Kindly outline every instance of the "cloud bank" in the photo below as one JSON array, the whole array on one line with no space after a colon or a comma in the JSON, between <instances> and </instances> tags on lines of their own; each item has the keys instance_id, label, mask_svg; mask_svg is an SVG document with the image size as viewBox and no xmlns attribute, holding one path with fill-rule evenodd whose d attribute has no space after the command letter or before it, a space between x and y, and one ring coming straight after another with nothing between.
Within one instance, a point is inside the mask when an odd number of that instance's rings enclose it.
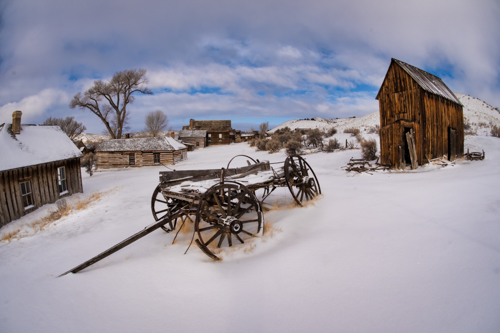
<instances>
[{"instance_id":1,"label":"cloud bank","mask_svg":"<svg viewBox=\"0 0 500 333\"><path fill-rule=\"evenodd\" d=\"M0 7L0 122L9 121L12 112L21 108L28 122L43 122L48 116L57 117L74 116L85 124L90 132L100 132L104 127L88 112L70 109L67 104L73 95L89 87L94 79L109 79L117 70L143 68L148 70L149 87L155 92L154 96L138 96L130 108L132 130L142 130L146 112L160 109L166 112L174 128L179 128L190 119L232 119L234 128L247 129L265 121L274 126L287 119L319 116L329 118L366 115L379 109L376 95L392 57L402 60L440 76L452 90L475 96L500 107L500 4L496 0L456 1L295 1L257 0L253 2L228 0L145 1L91 0L76 3L57 0L6 0Z\"/></svg>"}]
</instances>

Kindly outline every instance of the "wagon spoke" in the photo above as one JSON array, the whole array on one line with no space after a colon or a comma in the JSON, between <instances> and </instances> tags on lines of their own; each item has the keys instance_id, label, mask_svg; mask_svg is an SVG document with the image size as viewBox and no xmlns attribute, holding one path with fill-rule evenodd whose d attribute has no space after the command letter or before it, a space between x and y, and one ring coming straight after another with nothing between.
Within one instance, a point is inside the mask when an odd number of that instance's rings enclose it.
<instances>
[{"instance_id":1,"label":"wagon spoke","mask_svg":"<svg viewBox=\"0 0 500 333\"><path fill-rule=\"evenodd\" d=\"M237 220L238 219L240 218L245 214L250 211L253 207L253 205L250 206L242 211L236 215Z\"/></svg>"},{"instance_id":2,"label":"wagon spoke","mask_svg":"<svg viewBox=\"0 0 500 333\"><path fill-rule=\"evenodd\" d=\"M228 243L229 247L232 247L232 240L231 233L228 233Z\"/></svg>"},{"instance_id":3,"label":"wagon spoke","mask_svg":"<svg viewBox=\"0 0 500 333\"><path fill-rule=\"evenodd\" d=\"M239 236L238 234L234 234L237 239L243 244L244 242Z\"/></svg>"},{"instance_id":4,"label":"wagon spoke","mask_svg":"<svg viewBox=\"0 0 500 333\"><path fill-rule=\"evenodd\" d=\"M211 230L217 228L217 226L211 226L207 227L199 229L200 232L208 230Z\"/></svg>"},{"instance_id":5,"label":"wagon spoke","mask_svg":"<svg viewBox=\"0 0 500 333\"><path fill-rule=\"evenodd\" d=\"M155 201L160 202L166 204L168 204L168 202L163 200L157 199L155 199Z\"/></svg>"},{"instance_id":6,"label":"wagon spoke","mask_svg":"<svg viewBox=\"0 0 500 333\"><path fill-rule=\"evenodd\" d=\"M227 215L231 216L232 215L231 198L231 189L228 189L227 194Z\"/></svg>"},{"instance_id":7,"label":"wagon spoke","mask_svg":"<svg viewBox=\"0 0 500 333\"><path fill-rule=\"evenodd\" d=\"M206 245L208 245L223 232L221 231L223 230L219 229L216 234L213 235L211 239L210 237L210 240L206 242L205 246Z\"/></svg>"},{"instance_id":8,"label":"wagon spoke","mask_svg":"<svg viewBox=\"0 0 500 333\"><path fill-rule=\"evenodd\" d=\"M240 231L252 237L253 237L255 236L251 233L243 229Z\"/></svg>"},{"instance_id":9,"label":"wagon spoke","mask_svg":"<svg viewBox=\"0 0 500 333\"><path fill-rule=\"evenodd\" d=\"M225 232L223 233L222 234L222 235L219 240L218 246L216 247L220 248L225 238L226 234Z\"/></svg>"},{"instance_id":10,"label":"wagon spoke","mask_svg":"<svg viewBox=\"0 0 500 333\"><path fill-rule=\"evenodd\" d=\"M218 193L214 193L213 196L217 204L220 209L221 213L222 213L223 217L227 217L227 215L225 211L223 209L221 203L217 194Z\"/></svg>"},{"instance_id":11,"label":"wagon spoke","mask_svg":"<svg viewBox=\"0 0 500 333\"><path fill-rule=\"evenodd\" d=\"M259 219L251 219L253 220L240 221L242 224L255 222L259 222Z\"/></svg>"}]
</instances>

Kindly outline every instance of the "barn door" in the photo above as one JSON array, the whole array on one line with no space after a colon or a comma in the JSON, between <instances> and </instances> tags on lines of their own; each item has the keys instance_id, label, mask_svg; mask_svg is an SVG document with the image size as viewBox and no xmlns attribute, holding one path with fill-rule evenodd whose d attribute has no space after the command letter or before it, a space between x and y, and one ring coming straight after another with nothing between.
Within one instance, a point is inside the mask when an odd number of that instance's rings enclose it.
<instances>
[{"instance_id":1,"label":"barn door","mask_svg":"<svg viewBox=\"0 0 500 333\"><path fill-rule=\"evenodd\" d=\"M416 169L418 166L417 156L416 152L415 137L414 133L412 129L409 129L411 130L405 133L406 137L407 151L406 149L405 154L406 156L406 151L408 152L410 161L411 161L411 169Z\"/></svg>"},{"instance_id":2,"label":"barn door","mask_svg":"<svg viewBox=\"0 0 500 333\"><path fill-rule=\"evenodd\" d=\"M456 154L457 156L456 149L456 130L450 127L448 129L448 135L449 133L448 140L448 157L449 161L452 161L456 159Z\"/></svg>"}]
</instances>

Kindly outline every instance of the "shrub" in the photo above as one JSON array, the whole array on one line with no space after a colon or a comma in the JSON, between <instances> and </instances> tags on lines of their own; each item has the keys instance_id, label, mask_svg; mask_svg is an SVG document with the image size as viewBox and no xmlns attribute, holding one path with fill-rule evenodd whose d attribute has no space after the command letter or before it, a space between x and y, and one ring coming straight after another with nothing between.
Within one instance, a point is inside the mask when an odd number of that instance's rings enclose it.
<instances>
[{"instance_id":1,"label":"shrub","mask_svg":"<svg viewBox=\"0 0 500 333\"><path fill-rule=\"evenodd\" d=\"M364 139L361 134L357 134L355 137L358 142L360 142L364 140Z\"/></svg>"},{"instance_id":2,"label":"shrub","mask_svg":"<svg viewBox=\"0 0 500 333\"><path fill-rule=\"evenodd\" d=\"M318 147L322 147L323 145L322 139L323 135L323 133L318 129L311 129L307 134L307 144L316 148Z\"/></svg>"},{"instance_id":3,"label":"shrub","mask_svg":"<svg viewBox=\"0 0 500 333\"><path fill-rule=\"evenodd\" d=\"M337 149L339 149L341 148L340 144L336 138L332 139L330 139L324 149L327 152L332 152Z\"/></svg>"},{"instance_id":4,"label":"shrub","mask_svg":"<svg viewBox=\"0 0 500 333\"><path fill-rule=\"evenodd\" d=\"M492 136L496 137L500 137L500 127L499 127L495 125L491 128L491 132L490 132Z\"/></svg>"},{"instance_id":5,"label":"shrub","mask_svg":"<svg viewBox=\"0 0 500 333\"><path fill-rule=\"evenodd\" d=\"M376 140L372 139L368 140L363 140L360 142L362 153L362 157L365 159L369 160L373 160L376 158L377 148L377 144Z\"/></svg>"},{"instance_id":6,"label":"shrub","mask_svg":"<svg viewBox=\"0 0 500 333\"><path fill-rule=\"evenodd\" d=\"M293 141L289 141L285 146L287 155L290 156L295 155L299 155L301 152L302 145L299 141L291 140Z\"/></svg>"},{"instance_id":7,"label":"shrub","mask_svg":"<svg viewBox=\"0 0 500 333\"><path fill-rule=\"evenodd\" d=\"M268 141L267 139L258 139L256 142L256 146L258 150L266 151L264 150L266 150L266 146Z\"/></svg>"},{"instance_id":8,"label":"shrub","mask_svg":"<svg viewBox=\"0 0 500 333\"><path fill-rule=\"evenodd\" d=\"M360 134L360 132L359 128L357 128L351 127L353 128L348 128L344 129L344 133L349 133L353 136L355 136L359 134Z\"/></svg>"},{"instance_id":9,"label":"shrub","mask_svg":"<svg viewBox=\"0 0 500 333\"><path fill-rule=\"evenodd\" d=\"M89 152L89 153L85 155L83 159L82 158L81 166L84 167L86 172L91 176L92 176L95 168L95 163L97 159L92 152Z\"/></svg>"},{"instance_id":10,"label":"shrub","mask_svg":"<svg viewBox=\"0 0 500 333\"><path fill-rule=\"evenodd\" d=\"M255 147L256 145L256 140L255 139L251 139L249 142L250 147Z\"/></svg>"},{"instance_id":11,"label":"shrub","mask_svg":"<svg viewBox=\"0 0 500 333\"><path fill-rule=\"evenodd\" d=\"M336 134L337 133L337 129L333 127L329 129L326 134L327 137L330 137Z\"/></svg>"},{"instance_id":12,"label":"shrub","mask_svg":"<svg viewBox=\"0 0 500 333\"><path fill-rule=\"evenodd\" d=\"M275 139L271 139L273 140L268 140L266 144L266 150L270 151L268 152L270 153L274 153L278 152L281 148L282 147L282 143Z\"/></svg>"},{"instance_id":13,"label":"shrub","mask_svg":"<svg viewBox=\"0 0 500 333\"><path fill-rule=\"evenodd\" d=\"M369 127L368 132L368 134L379 134L380 129L380 125L376 125L372 127Z\"/></svg>"}]
</instances>

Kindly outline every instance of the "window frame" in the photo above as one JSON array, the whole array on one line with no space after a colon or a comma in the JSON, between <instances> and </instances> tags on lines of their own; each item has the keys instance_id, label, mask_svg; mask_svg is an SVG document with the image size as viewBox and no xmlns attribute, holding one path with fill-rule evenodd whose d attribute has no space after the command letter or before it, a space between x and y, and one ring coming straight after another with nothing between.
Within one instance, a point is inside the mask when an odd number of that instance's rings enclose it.
<instances>
[{"instance_id":1,"label":"window frame","mask_svg":"<svg viewBox=\"0 0 500 333\"><path fill-rule=\"evenodd\" d=\"M33 193L32 189L31 182L30 180L27 180L19 182L20 185L21 199L24 210L27 210L35 207L34 201L33 198Z\"/></svg>"},{"instance_id":2,"label":"window frame","mask_svg":"<svg viewBox=\"0 0 500 333\"><path fill-rule=\"evenodd\" d=\"M129 156L129 165L135 165L135 153L130 153L128 154Z\"/></svg>"},{"instance_id":3,"label":"window frame","mask_svg":"<svg viewBox=\"0 0 500 333\"><path fill-rule=\"evenodd\" d=\"M67 184L67 177L64 166L57 168L58 189L59 195L63 195L67 193L68 193Z\"/></svg>"},{"instance_id":4,"label":"window frame","mask_svg":"<svg viewBox=\"0 0 500 333\"><path fill-rule=\"evenodd\" d=\"M153 153L153 158L154 164L160 164L160 153Z\"/></svg>"}]
</instances>

